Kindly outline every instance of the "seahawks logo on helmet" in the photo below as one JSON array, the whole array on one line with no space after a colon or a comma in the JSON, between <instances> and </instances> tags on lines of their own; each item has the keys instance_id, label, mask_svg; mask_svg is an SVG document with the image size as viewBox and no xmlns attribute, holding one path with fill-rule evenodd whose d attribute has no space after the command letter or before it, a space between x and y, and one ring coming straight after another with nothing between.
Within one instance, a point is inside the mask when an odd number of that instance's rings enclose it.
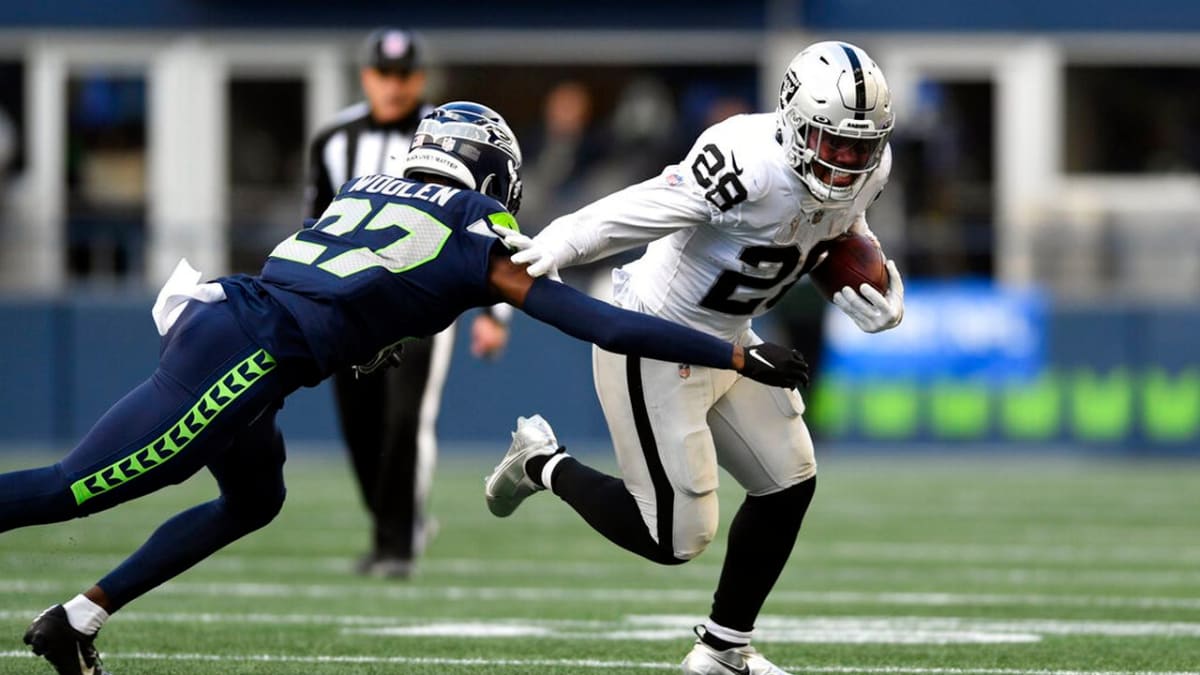
<instances>
[{"instance_id":1,"label":"seahawks logo on helmet","mask_svg":"<svg viewBox=\"0 0 1200 675\"><path fill-rule=\"evenodd\" d=\"M514 138L502 128L498 126L489 126L487 130L489 134L488 142L496 146L507 150L514 155L519 155L519 152L514 149L516 142Z\"/></svg>"}]
</instances>

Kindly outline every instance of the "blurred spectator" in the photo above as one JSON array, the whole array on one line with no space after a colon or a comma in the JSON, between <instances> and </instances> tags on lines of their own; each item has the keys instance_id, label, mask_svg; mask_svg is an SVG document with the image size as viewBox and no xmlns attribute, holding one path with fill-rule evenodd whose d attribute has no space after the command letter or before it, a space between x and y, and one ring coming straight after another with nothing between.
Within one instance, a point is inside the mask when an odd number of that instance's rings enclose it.
<instances>
[{"instance_id":1,"label":"blurred spectator","mask_svg":"<svg viewBox=\"0 0 1200 675\"><path fill-rule=\"evenodd\" d=\"M455 332L453 326L431 338L405 342L401 364L362 376L350 369L334 375L334 386L342 432L352 458L362 496L372 518L373 536L371 549L358 561L357 572L376 576L404 578L410 576L436 524L425 512L436 456L436 425L443 386L449 367ZM433 108L424 102L426 78L417 37L409 31L384 27L371 33L362 46L360 81L367 100L340 113L334 124L318 134L312 145L308 216L319 219L342 184L353 177L377 173L401 176L406 155L419 122ZM500 307L476 316L472 329L472 351L479 356L495 356L507 343L507 313Z\"/></svg>"},{"instance_id":2,"label":"blurred spectator","mask_svg":"<svg viewBox=\"0 0 1200 675\"><path fill-rule=\"evenodd\" d=\"M589 201L617 190L631 183L643 180L658 174L664 166L678 161L681 155L678 138L675 106L670 92L661 81L651 78L640 78L632 81L622 89L604 139L605 154L600 157L596 167L586 178L586 193Z\"/></svg>"},{"instance_id":3,"label":"blurred spectator","mask_svg":"<svg viewBox=\"0 0 1200 675\"><path fill-rule=\"evenodd\" d=\"M4 107L0 105L0 234L2 234L5 228L7 217L8 196L7 192L10 167L17 153L18 141L15 127Z\"/></svg>"},{"instance_id":4,"label":"blurred spectator","mask_svg":"<svg viewBox=\"0 0 1200 675\"><path fill-rule=\"evenodd\" d=\"M570 212L583 204L617 191L625 186L656 176L667 165L677 162L683 154L678 146L677 117L671 93L660 80L641 77L630 82L622 89L612 116L602 137L605 154L598 156L594 167L580 178L580 186L573 194L580 202L566 205L563 211L552 215L550 219ZM645 247L637 247L602 260L565 270L564 279L596 297L608 299L611 294L611 270L639 258Z\"/></svg>"},{"instance_id":5,"label":"blurred spectator","mask_svg":"<svg viewBox=\"0 0 1200 675\"><path fill-rule=\"evenodd\" d=\"M680 152L685 154L690 148L690 141L713 124L734 115L754 112L754 105L743 96L729 92L727 88L718 84L703 82L690 85L681 96L679 129L681 138L689 140Z\"/></svg>"},{"instance_id":6,"label":"blurred spectator","mask_svg":"<svg viewBox=\"0 0 1200 675\"><path fill-rule=\"evenodd\" d=\"M590 200L590 195L583 192L584 177L599 157L602 150L593 121L593 95L585 85L576 81L564 81L554 86L546 96L540 128L525 137L530 141L521 140L525 158L522 176L524 187L520 221L524 232L533 235L559 214L572 211Z\"/></svg>"}]
</instances>

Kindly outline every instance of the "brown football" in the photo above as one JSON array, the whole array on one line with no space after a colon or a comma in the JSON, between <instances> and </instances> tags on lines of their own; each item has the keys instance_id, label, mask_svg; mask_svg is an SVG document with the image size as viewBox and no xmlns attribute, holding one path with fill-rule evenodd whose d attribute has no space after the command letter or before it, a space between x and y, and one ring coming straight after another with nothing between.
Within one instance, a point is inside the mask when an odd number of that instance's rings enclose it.
<instances>
[{"instance_id":1,"label":"brown football","mask_svg":"<svg viewBox=\"0 0 1200 675\"><path fill-rule=\"evenodd\" d=\"M889 283L889 278L883 253L873 238L860 234L846 233L815 248L811 255L820 255L822 251L827 252L825 258L816 264L808 273L814 285L826 300L831 300L834 294L848 285L857 291L863 283L869 283L882 293L886 293Z\"/></svg>"}]
</instances>

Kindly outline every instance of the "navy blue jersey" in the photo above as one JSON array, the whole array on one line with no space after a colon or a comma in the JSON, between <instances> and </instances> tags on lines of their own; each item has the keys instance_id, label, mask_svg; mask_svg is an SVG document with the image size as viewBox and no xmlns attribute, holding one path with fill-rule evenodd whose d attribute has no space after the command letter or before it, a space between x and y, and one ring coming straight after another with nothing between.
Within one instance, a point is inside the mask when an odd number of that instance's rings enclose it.
<instances>
[{"instance_id":1,"label":"navy blue jersey","mask_svg":"<svg viewBox=\"0 0 1200 675\"><path fill-rule=\"evenodd\" d=\"M498 202L475 191L382 175L369 175L347 182L319 219L281 243L272 252L259 277L226 284L244 295L249 285L262 289L290 313L323 377L345 367L370 361L378 351L405 339L432 335L446 328L465 310L497 301L488 286L489 252L498 239L488 234L490 225L517 227L514 219ZM261 323L248 328L264 343L279 340L279 331L289 327Z\"/></svg>"}]
</instances>

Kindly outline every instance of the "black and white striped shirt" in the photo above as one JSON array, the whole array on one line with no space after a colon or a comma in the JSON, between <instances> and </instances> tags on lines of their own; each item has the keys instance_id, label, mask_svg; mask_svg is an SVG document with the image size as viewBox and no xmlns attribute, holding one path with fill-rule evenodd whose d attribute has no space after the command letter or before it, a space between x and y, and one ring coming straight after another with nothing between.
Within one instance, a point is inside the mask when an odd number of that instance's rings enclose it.
<instances>
[{"instance_id":1,"label":"black and white striped shirt","mask_svg":"<svg viewBox=\"0 0 1200 675\"><path fill-rule=\"evenodd\" d=\"M421 104L409 115L395 122L384 124L373 121L366 101L340 111L329 127L322 130L313 140L310 150L309 184L306 190L306 217L318 218L344 183L354 178L371 174L384 174L400 176L413 134L420 120L434 109L429 104Z\"/></svg>"}]
</instances>

